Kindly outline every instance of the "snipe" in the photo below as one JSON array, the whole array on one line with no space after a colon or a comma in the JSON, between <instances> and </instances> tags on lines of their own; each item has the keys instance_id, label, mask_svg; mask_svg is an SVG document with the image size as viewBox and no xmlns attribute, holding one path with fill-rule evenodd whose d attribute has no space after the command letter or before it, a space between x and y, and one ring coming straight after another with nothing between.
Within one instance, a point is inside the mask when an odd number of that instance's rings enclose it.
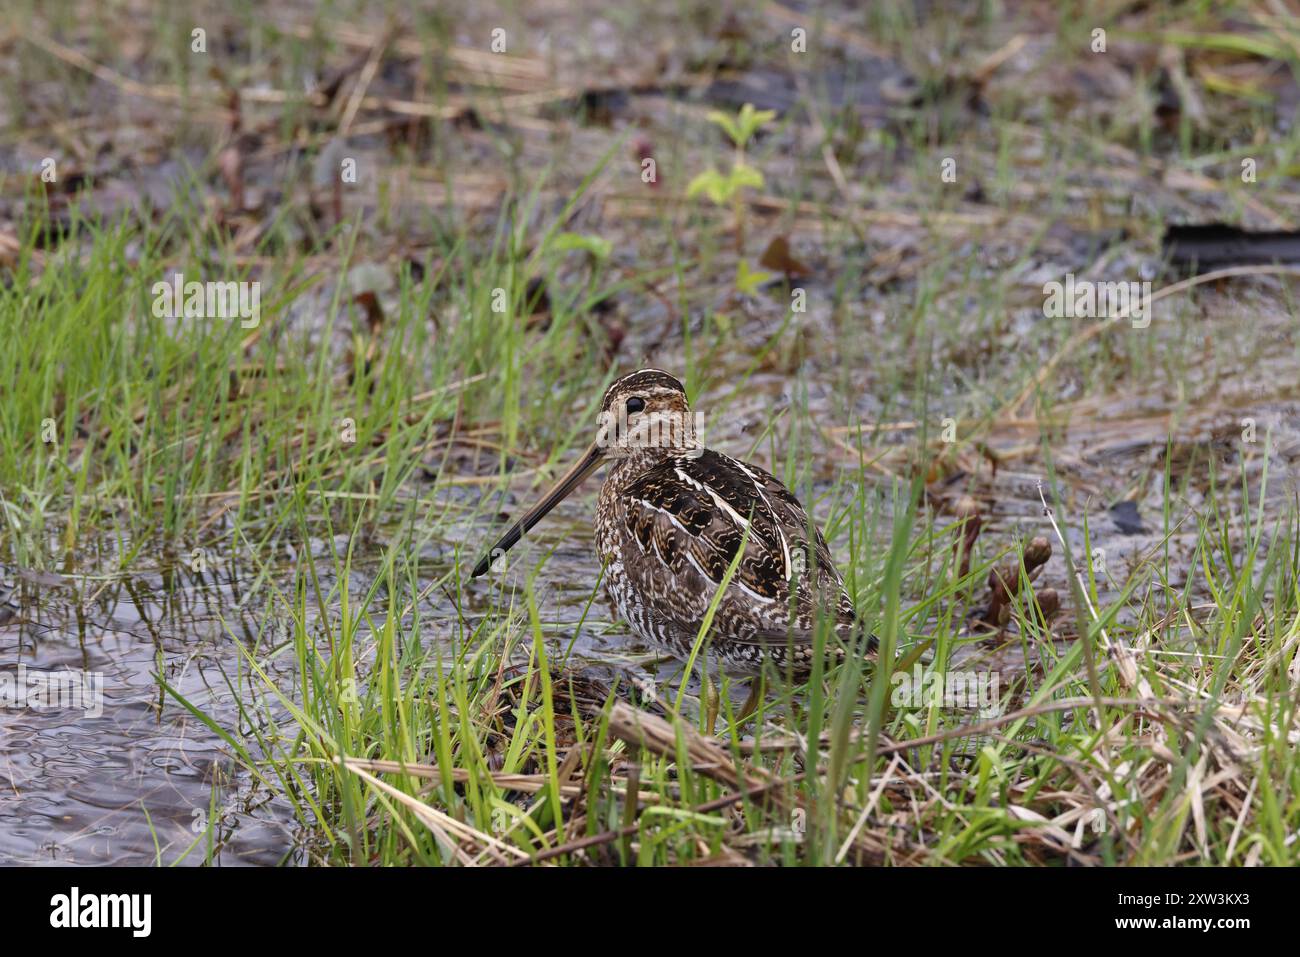
<instances>
[{"instance_id":1,"label":"snipe","mask_svg":"<svg viewBox=\"0 0 1300 957\"><path fill-rule=\"evenodd\" d=\"M596 440L556 485L500 538L471 572L478 577L607 459L612 464L599 496L595 526L598 554L605 567L606 587L621 616L639 637L680 657L688 656L713 598L743 542L744 551L712 621L711 650L732 673L757 674L767 660L783 671L806 672L812 663L816 622L819 614L850 649L857 627L853 604L821 534L794 495L768 471L701 446L683 386L674 376L656 369L643 369L614 381L603 398ZM840 642L827 642L832 649L842 649Z\"/></svg>"}]
</instances>

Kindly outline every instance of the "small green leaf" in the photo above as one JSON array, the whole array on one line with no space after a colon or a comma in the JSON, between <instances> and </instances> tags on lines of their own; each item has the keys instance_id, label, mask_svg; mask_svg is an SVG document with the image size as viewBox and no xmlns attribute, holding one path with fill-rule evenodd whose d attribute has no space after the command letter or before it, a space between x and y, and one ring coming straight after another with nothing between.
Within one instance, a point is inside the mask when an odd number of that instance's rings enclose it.
<instances>
[{"instance_id":1,"label":"small green leaf","mask_svg":"<svg viewBox=\"0 0 1300 957\"><path fill-rule=\"evenodd\" d=\"M551 240L550 247L554 252L562 253L577 250L585 251L598 260L608 259L612 252L612 243L600 237L570 232L565 232L557 235Z\"/></svg>"},{"instance_id":2,"label":"small green leaf","mask_svg":"<svg viewBox=\"0 0 1300 957\"><path fill-rule=\"evenodd\" d=\"M765 181L763 175L759 170L738 162L732 170L728 179L729 195L742 188L748 186L758 189L763 188Z\"/></svg>"},{"instance_id":3,"label":"small green leaf","mask_svg":"<svg viewBox=\"0 0 1300 957\"><path fill-rule=\"evenodd\" d=\"M729 199L733 192L730 177L725 177L716 170L711 168L699 174L693 178L687 188L687 197L692 198L703 192L716 205L724 205Z\"/></svg>"},{"instance_id":4,"label":"small green leaf","mask_svg":"<svg viewBox=\"0 0 1300 957\"><path fill-rule=\"evenodd\" d=\"M754 295L763 284L774 278L773 274L761 271L752 271L744 259L738 261L735 283L737 290L743 295Z\"/></svg>"},{"instance_id":5,"label":"small green leaf","mask_svg":"<svg viewBox=\"0 0 1300 957\"><path fill-rule=\"evenodd\" d=\"M717 110L711 110L706 117L709 121L722 128L731 140L739 146L741 143L741 134L735 122L729 115Z\"/></svg>"},{"instance_id":6,"label":"small green leaf","mask_svg":"<svg viewBox=\"0 0 1300 957\"><path fill-rule=\"evenodd\" d=\"M776 117L776 112L771 110L756 110L752 103L746 103L735 119L720 111L714 110L707 113L707 119L722 129L737 147L742 149L755 132Z\"/></svg>"},{"instance_id":7,"label":"small green leaf","mask_svg":"<svg viewBox=\"0 0 1300 957\"><path fill-rule=\"evenodd\" d=\"M737 140L737 145L743 146L757 130L775 118L777 112L770 110L757 111L751 103L746 103L740 111L737 124L739 136Z\"/></svg>"}]
</instances>

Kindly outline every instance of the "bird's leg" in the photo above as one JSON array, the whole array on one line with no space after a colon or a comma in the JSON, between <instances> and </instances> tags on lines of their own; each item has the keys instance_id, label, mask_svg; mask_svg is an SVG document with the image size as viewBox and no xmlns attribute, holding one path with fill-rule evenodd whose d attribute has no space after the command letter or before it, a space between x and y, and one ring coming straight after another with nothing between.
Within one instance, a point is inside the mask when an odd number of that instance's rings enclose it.
<instances>
[{"instance_id":1,"label":"bird's leg","mask_svg":"<svg viewBox=\"0 0 1300 957\"><path fill-rule=\"evenodd\" d=\"M734 722L738 725L750 717L756 710L762 699L763 679L755 676L750 683L748 696Z\"/></svg>"},{"instance_id":2,"label":"bird's leg","mask_svg":"<svg viewBox=\"0 0 1300 957\"><path fill-rule=\"evenodd\" d=\"M706 719L705 730L707 734L713 735L721 700L720 694L714 687L707 668L704 674L702 691L703 705Z\"/></svg>"}]
</instances>

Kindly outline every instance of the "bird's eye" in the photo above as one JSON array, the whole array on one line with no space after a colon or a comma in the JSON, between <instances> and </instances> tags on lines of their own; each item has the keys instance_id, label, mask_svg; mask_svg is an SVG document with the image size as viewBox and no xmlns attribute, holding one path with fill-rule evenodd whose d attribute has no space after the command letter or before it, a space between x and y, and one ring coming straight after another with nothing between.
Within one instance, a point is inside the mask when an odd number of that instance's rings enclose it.
<instances>
[{"instance_id":1,"label":"bird's eye","mask_svg":"<svg viewBox=\"0 0 1300 957\"><path fill-rule=\"evenodd\" d=\"M644 410L646 404L644 399L640 397L632 397L627 400L626 409L629 414L637 413Z\"/></svg>"}]
</instances>

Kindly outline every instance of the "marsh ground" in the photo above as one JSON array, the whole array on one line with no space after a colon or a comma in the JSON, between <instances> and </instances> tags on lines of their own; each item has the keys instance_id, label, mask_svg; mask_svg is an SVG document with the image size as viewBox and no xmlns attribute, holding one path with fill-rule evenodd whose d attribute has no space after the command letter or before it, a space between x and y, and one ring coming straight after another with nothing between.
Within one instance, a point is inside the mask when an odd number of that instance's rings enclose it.
<instances>
[{"instance_id":1,"label":"marsh ground","mask_svg":"<svg viewBox=\"0 0 1300 957\"><path fill-rule=\"evenodd\" d=\"M0 455L3 667L101 675L103 712L0 710L0 860L11 862L488 863L1293 863L1299 811L1295 680L1300 670L1296 464L1300 453L1300 360L1293 284L1285 266L1190 277L1168 268L1162 237L1169 224L1221 222L1262 230L1297 226L1297 18L1284 4L826 4L486 4L401 10L378 4L15 3L0 28ZM601 391L616 374L645 363L672 370L687 383L710 445L769 467L814 511L862 608L903 673L997 675L998 705L986 714L920 696L900 702L887 672L855 661L791 688L775 680L760 720L733 727L730 684L715 728L700 717L700 680L632 642L600 596L590 530L595 483L561 507L487 580L467 579L478 552L587 441ZM1048 315L1043 284L1066 277L1153 284L1150 321ZM155 282L259 281L258 321L157 315ZM1020 587L1000 628L981 627L996 567ZM739 149L724 126L748 104L772 114ZM1053 548L1031 582L1016 569L1035 537Z\"/></svg>"}]
</instances>

